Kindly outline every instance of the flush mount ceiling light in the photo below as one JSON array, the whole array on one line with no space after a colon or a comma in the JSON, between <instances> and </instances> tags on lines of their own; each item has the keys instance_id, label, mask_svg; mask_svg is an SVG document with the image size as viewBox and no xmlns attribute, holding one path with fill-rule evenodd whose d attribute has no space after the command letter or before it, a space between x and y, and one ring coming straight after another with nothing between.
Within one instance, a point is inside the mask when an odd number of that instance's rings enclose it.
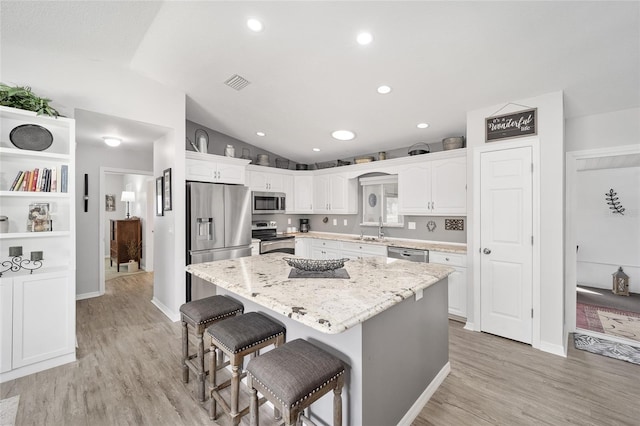
<instances>
[{"instance_id":1,"label":"flush mount ceiling light","mask_svg":"<svg viewBox=\"0 0 640 426\"><path fill-rule=\"evenodd\" d=\"M112 147L116 147L120 145L122 141L120 140L122 139L111 137L103 137L104 142L109 146Z\"/></svg>"},{"instance_id":2,"label":"flush mount ceiling light","mask_svg":"<svg viewBox=\"0 0 640 426\"><path fill-rule=\"evenodd\" d=\"M266 136L266 133L261 131L259 131L255 133L257 134L255 135L262 137Z\"/></svg>"},{"instance_id":3,"label":"flush mount ceiling light","mask_svg":"<svg viewBox=\"0 0 640 426\"><path fill-rule=\"evenodd\" d=\"M247 20L247 25L249 29L255 32L259 32L263 30L263 26L262 22L257 19L253 18L251 18Z\"/></svg>"},{"instance_id":4,"label":"flush mount ceiling light","mask_svg":"<svg viewBox=\"0 0 640 426\"><path fill-rule=\"evenodd\" d=\"M417 124L417 127L421 129L424 129L429 127L429 124L425 123L421 123Z\"/></svg>"},{"instance_id":5,"label":"flush mount ceiling light","mask_svg":"<svg viewBox=\"0 0 640 426\"><path fill-rule=\"evenodd\" d=\"M338 140L344 141L348 141L354 139L355 137L355 133L351 131L347 130L338 130L331 133L332 137Z\"/></svg>"},{"instance_id":6,"label":"flush mount ceiling light","mask_svg":"<svg viewBox=\"0 0 640 426\"><path fill-rule=\"evenodd\" d=\"M320 148L313 148L313 151L316 152L320 152Z\"/></svg>"},{"instance_id":7,"label":"flush mount ceiling light","mask_svg":"<svg viewBox=\"0 0 640 426\"><path fill-rule=\"evenodd\" d=\"M358 34L356 39L359 44L362 45L367 45L371 43L373 39L373 37L371 33L367 32L362 32Z\"/></svg>"},{"instance_id":8,"label":"flush mount ceiling light","mask_svg":"<svg viewBox=\"0 0 640 426\"><path fill-rule=\"evenodd\" d=\"M380 94L387 94L391 92L391 87L386 85L382 85L377 88L377 92Z\"/></svg>"}]
</instances>

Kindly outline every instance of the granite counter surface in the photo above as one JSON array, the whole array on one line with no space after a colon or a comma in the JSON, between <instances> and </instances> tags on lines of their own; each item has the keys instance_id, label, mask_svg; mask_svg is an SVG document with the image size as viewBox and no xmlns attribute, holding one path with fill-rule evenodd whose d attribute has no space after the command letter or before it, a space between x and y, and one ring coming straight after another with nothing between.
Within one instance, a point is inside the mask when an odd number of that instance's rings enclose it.
<instances>
[{"instance_id":1,"label":"granite counter surface","mask_svg":"<svg viewBox=\"0 0 640 426\"><path fill-rule=\"evenodd\" d=\"M362 239L355 235L319 232L313 232L286 234L287 235L293 235L297 238L310 238L349 242L363 243L370 244L397 247L419 249L458 254L466 254L467 251L466 244L444 243L426 241L401 239L388 237L381 240L376 239L367 235Z\"/></svg>"},{"instance_id":2,"label":"granite counter surface","mask_svg":"<svg viewBox=\"0 0 640 426\"><path fill-rule=\"evenodd\" d=\"M420 291L448 276L455 270L444 265L421 263L378 257L373 257L347 261L345 265L350 279L322 278L288 279L291 268L282 258L290 255L279 253L262 255L190 265L185 269L194 275L231 292L324 333L331 334L340 333L413 296Z\"/></svg>"}]
</instances>

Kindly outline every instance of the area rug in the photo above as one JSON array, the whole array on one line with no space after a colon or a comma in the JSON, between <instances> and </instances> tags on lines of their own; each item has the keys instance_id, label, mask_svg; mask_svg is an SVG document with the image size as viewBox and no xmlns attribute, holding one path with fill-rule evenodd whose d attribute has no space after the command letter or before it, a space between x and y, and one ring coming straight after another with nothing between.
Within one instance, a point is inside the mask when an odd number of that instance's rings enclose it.
<instances>
[{"instance_id":1,"label":"area rug","mask_svg":"<svg viewBox=\"0 0 640 426\"><path fill-rule=\"evenodd\" d=\"M129 272L128 267L124 264L120 266L120 272L118 272L116 266L110 266L110 262L107 258L105 261L105 282L115 278L119 278L124 276L133 275L146 272L140 268L135 272Z\"/></svg>"},{"instance_id":2,"label":"area rug","mask_svg":"<svg viewBox=\"0 0 640 426\"><path fill-rule=\"evenodd\" d=\"M621 360L640 365L640 347L633 346L614 342L599 338L578 333L574 333L574 345L576 349L582 350L616 359Z\"/></svg>"},{"instance_id":3,"label":"area rug","mask_svg":"<svg viewBox=\"0 0 640 426\"><path fill-rule=\"evenodd\" d=\"M19 404L20 396L16 394L16 396L0 400L0 426L11 426L15 425L16 418Z\"/></svg>"},{"instance_id":4,"label":"area rug","mask_svg":"<svg viewBox=\"0 0 640 426\"><path fill-rule=\"evenodd\" d=\"M577 308L576 324L578 328L589 330L633 340L640 342L640 314L633 312L623 311L604 307L578 303Z\"/></svg>"}]
</instances>

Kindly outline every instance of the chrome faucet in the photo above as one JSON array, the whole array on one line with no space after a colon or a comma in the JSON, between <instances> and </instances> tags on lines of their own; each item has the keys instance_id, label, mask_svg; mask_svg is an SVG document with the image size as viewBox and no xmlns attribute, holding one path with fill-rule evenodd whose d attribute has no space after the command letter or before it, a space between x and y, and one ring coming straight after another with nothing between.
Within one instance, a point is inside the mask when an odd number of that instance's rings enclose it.
<instances>
[{"instance_id":1,"label":"chrome faucet","mask_svg":"<svg viewBox=\"0 0 640 426\"><path fill-rule=\"evenodd\" d=\"M384 239L383 224L382 216L379 217L378 237L379 240L383 240Z\"/></svg>"}]
</instances>

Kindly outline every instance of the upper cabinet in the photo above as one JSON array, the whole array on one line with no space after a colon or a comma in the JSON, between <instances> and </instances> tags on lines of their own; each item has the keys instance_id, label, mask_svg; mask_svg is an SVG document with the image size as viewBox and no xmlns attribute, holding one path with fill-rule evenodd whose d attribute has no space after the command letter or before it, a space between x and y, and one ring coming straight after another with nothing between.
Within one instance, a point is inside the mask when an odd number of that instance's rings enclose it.
<instances>
[{"instance_id":1,"label":"upper cabinet","mask_svg":"<svg viewBox=\"0 0 640 426\"><path fill-rule=\"evenodd\" d=\"M273 192L285 192L285 188L289 183L292 178L291 174L288 172L282 172L272 169L268 171L256 170L247 170L247 180L248 185L252 191ZM263 169L265 167L257 167Z\"/></svg>"},{"instance_id":2,"label":"upper cabinet","mask_svg":"<svg viewBox=\"0 0 640 426\"><path fill-rule=\"evenodd\" d=\"M303 175L299 173L293 176L292 182L293 189L292 192L292 200L289 192L287 192L287 212L295 213L308 214L313 213L314 178L311 174Z\"/></svg>"},{"instance_id":3,"label":"upper cabinet","mask_svg":"<svg viewBox=\"0 0 640 426\"><path fill-rule=\"evenodd\" d=\"M357 195L357 179L350 179L344 174L337 173L335 174L325 174L314 176L314 198L314 213L349 214L353 214L357 213L357 204L358 200Z\"/></svg>"},{"instance_id":4,"label":"upper cabinet","mask_svg":"<svg viewBox=\"0 0 640 426\"><path fill-rule=\"evenodd\" d=\"M399 171L398 178L399 209L401 214L410 215L466 215L466 149L460 153L456 153L445 158L431 160L406 166Z\"/></svg>"},{"instance_id":5,"label":"upper cabinet","mask_svg":"<svg viewBox=\"0 0 640 426\"><path fill-rule=\"evenodd\" d=\"M249 160L239 159L235 158L195 152L187 151L186 156L186 181L196 181L218 183L241 184L245 184L245 170Z\"/></svg>"}]
</instances>

